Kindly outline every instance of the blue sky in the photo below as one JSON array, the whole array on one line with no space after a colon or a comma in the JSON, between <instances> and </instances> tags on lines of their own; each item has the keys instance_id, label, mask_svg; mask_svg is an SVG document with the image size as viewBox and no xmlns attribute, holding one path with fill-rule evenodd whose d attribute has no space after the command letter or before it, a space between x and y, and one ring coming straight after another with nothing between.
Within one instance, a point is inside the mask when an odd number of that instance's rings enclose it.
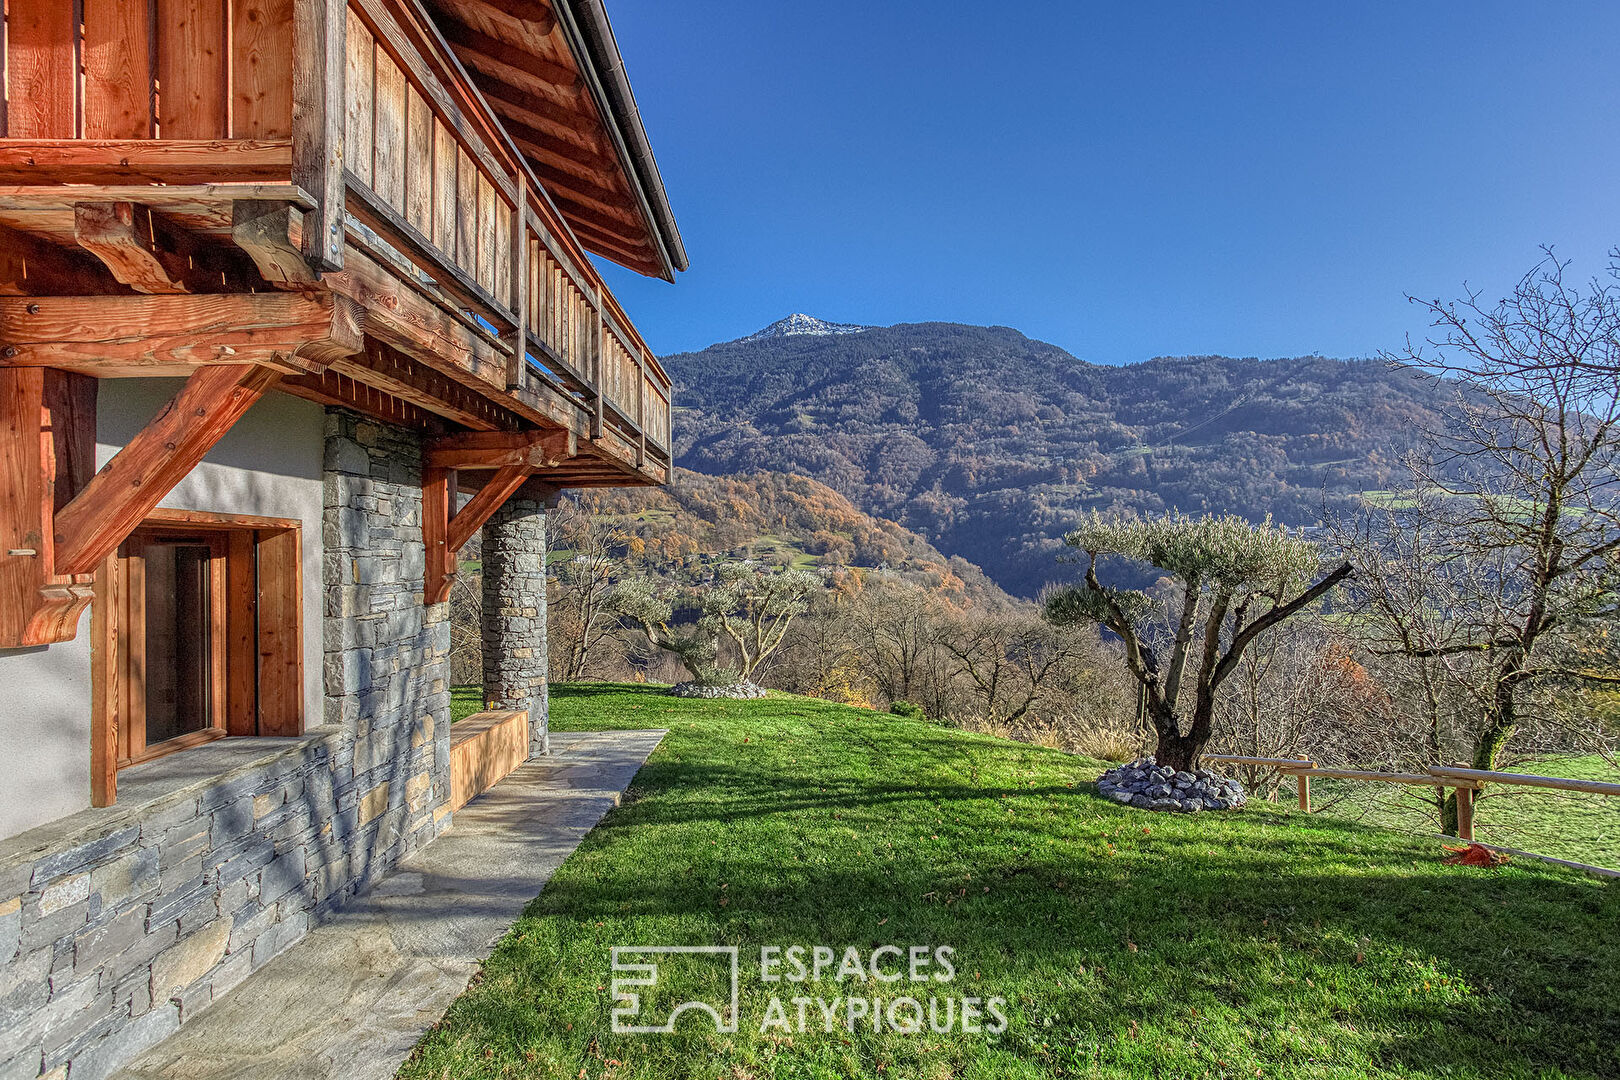
<instances>
[{"instance_id":1,"label":"blue sky","mask_svg":"<svg viewBox=\"0 0 1620 1080\"><path fill-rule=\"evenodd\" d=\"M902 0L609 0L608 6L693 265L673 286L611 268L609 281L656 351L674 352L740 336L792 311L870 324L933 320L1009 325L1102 364L1194 353L1357 356L1396 346L1424 323L1403 295L1454 295L1465 281L1500 294L1552 243L1588 277L1620 241L1620 5L1612 2L1130 3Z\"/></svg>"}]
</instances>

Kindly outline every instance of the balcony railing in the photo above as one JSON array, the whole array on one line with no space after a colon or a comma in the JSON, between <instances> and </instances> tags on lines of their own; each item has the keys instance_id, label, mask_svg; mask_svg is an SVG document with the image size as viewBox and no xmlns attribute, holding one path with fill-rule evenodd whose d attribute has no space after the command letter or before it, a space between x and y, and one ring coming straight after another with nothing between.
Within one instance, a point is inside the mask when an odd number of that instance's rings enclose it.
<instances>
[{"instance_id":1,"label":"balcony railing","mask_svg":"<svg viewBox=\"0 0 1620 1080\"><path fill-rule=\"evenodd\" d=\"M636 466L668 470L670 446L670 381L417 0L171 0L158 4L89 5L76 23L72 4L27 0L9 21L6 58L9 98L0 181L30 186L67 183L153 185L189 224L207 230L209 208L184 203L180 185L208 186L241 199L293 197L306 210L304 250L334 270L356 246L478 339L477 355L464 365L477 379L586 434L630 450Z\"/></svg>"}]
</instances>

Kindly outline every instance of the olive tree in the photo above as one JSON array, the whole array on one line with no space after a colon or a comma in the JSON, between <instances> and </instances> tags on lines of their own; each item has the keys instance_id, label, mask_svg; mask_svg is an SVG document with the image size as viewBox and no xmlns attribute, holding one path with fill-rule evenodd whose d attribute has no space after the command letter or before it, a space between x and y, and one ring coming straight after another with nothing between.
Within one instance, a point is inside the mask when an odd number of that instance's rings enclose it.
<instances>
[{"instance_id":1,"label":"olive tree","mask_svg":"<svg viewBox=\"0 0 1620 1080\"><path fill-rule=\"evenodd\" d=\"M1321 561L1317 546L1267 522L1257 525L1232 515L1192 518L1174 515L1158 519L1110 518L1095 514L1064 540L1085 562L1084 583L1055 589L1045 599L1046 616L1058 624L1096 622L1120 638L1126 667L1142 688L1147 715L1156 735L1156 762L1182 771L1194 768L1213 733L1220 685L1233 674L1250 644L1269 630L1319 600L1352 572L1347 562L1319 577ZM1169 576L1176 597L1167 657L1149 644L1152 600L1146 592L1102 584L1098 572L1100 559L1121 558L1156 568Z\"/></svg>"},{"instance_id":2,"label":"olive tree","mask_svg":"<svg viewBox=\"0 0 1620 1080\"><path fill-rule=\"evenodd\" d=\"M698 683L711 686L751 681L757 669L781 644L794 620L808 609L808 598L821 582L816 575L800 570L772 570L752 562L727 563L715 569L712 581L686 588L642 578L623 582L614 588L611 603L613 610L639 627L653 646L675 655ZM737 660L734 666L723 661L722 641L728 642ZM676 619L676 613L695 609L695 618L687 622Z\"/></svg>"}]
</instances>

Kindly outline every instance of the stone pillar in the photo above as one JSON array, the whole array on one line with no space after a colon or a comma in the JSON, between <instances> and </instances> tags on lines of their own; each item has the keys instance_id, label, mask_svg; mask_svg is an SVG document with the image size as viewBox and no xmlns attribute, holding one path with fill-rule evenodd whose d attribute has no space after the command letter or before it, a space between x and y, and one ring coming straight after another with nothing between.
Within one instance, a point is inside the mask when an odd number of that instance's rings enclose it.
<instances>
[{"instance_id":1,"label":"stone pillar","mask_svg":"<svg viewBox=\"0 0 1620 1080\"><path fill-rule=\"evenodd\" d=\"M483 686L486 706L496 709L528 709L530 728L530 759L549 752L548 729L546 611L546 527L544 502L519 495L511 498L489 518L482 530L483 559L482 620Z\"/></svg>"}]
</instances>

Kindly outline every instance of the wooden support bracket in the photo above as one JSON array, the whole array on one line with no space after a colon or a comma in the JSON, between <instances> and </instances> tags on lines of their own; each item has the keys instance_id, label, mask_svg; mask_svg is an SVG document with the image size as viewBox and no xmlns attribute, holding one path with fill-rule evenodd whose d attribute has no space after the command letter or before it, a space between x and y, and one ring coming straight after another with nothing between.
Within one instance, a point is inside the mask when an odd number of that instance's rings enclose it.
<instances>
[{"instance_id":1,"label":"wooden support bracket","mask_svg":"<svg viewBox=\"0 0 1620 1080\"><path fill-rule=\"evenodd\" d=\"M160 242L150 210L130 202L82 203L75 206L74 236L79 246L100 260L119 281L142 293L153 294L185 293L191 291L185 282L184 258Z\"/></svg>"},{"instance_id":2,"label":"wooden support bracket","mask_svg":"<svg viewBox=\"0 0 1620 1080\"><path fill-rule=\"evenodd\" d=\"M305 214L298 208L286 203L243 200L232 204L232 237L237 246L250 256L262 277L273 286L298 288L315 284L320 276L306 259Z\"/></svg>"},{"instance_id":3,"label":"wooden support bracket","mask_svg":"<svg viewBox=\"0 0 1620 1080\"><path fill-rule=\"evenodd\" d=\"M258 365L234 365L199 368L170 402L93 477L76 496L55 514L53 540L56 572L88 575L120 544L281 375L278 370Z\"/></svg>"},{"instance_id":4,"label":"wooden support bracket","mask_svg":"<svg viewBox=\"0 0 1620 1080\"><path fill-rule=\"evenodd\" d=\"M87 484L94 470L96 381L87 376L37 369L0 369L0 647L36 646L74 638L80 617L92 598L93 578L89 571L68 570L56 554L52 536L59 511Z\"/></svg>"},{"instance_id":5,"label":"wooden support bracket","mask_svg":"<svg viewBox=\"0 0 1620 1080\"><path fill-rule=\"evenodd\" d=\"M451 514L456 498L456 469L430 464L423 469L423 529L426 552L425 599L430 605L448 600L456 569L456 556L466 543L510 497L521 489L535 473L535 467L522 460L501 465L464 507Z\"/></svg>"}]
</instances>

